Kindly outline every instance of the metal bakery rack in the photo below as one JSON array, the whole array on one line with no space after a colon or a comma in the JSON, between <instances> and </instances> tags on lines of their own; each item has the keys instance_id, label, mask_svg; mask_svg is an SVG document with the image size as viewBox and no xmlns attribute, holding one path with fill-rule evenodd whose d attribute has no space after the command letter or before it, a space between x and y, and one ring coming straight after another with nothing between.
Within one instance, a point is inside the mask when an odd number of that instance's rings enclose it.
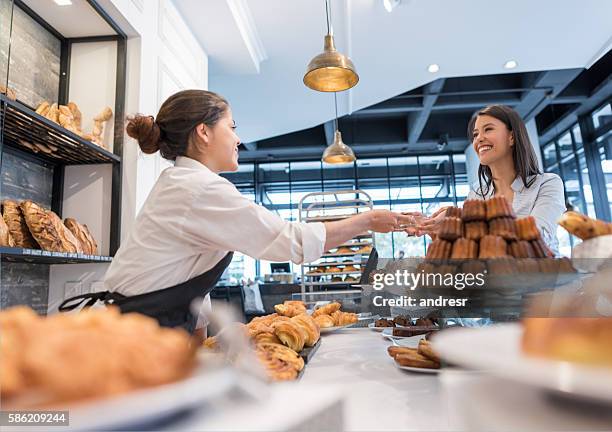
<instances>
[{"instance_id":1,"label":"metal bakery rack","mask_svg":"<svg viewBox=\"0 0 612 432\"><path fill-rule=\"evenodd\" d=\"M305 298L307 293L312 294L318 293L323 294L328 293L332 290L346 289L345 293L360 293L360 290L347 290L353 284L358 284L369 256L375 246L375 233L367 233L357 236L336 248L326 252L318 261L301 265L301 289L302 297ZM319 192L307 194L299 201L299 222L330 222L344 219L358 214L373 209L373 200L366 192L359 190L337 190L339 191ZM308 295L312 299L318 296Z\"/></svg>"}]
</instances>

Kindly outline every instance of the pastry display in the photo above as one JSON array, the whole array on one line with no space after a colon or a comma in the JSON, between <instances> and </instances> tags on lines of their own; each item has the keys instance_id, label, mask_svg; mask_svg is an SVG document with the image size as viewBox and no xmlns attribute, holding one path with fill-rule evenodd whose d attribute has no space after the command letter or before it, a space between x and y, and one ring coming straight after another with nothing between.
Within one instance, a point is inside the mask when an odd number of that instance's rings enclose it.
<instances>
[{"instance_id":1,"label":"pastry display","mask_svg":"<svg viewBox=\"0 0 612 432\"><path fill-rule=\"evenodd\" d=\"M338 311L332 313L331 316L334 321L335 326L344 326L356 323L358 321L358 317L356 313L343 312L338 310Z\"/></svg>"},{"instance_id":2,"label":"pastry display","mask_svg":"<svg viewBox=\"0 0 612 432\"><path fill-rule=\"evenodd\" d=\"M355 254L369 254L372 250L372 245L365 245L355 251Z\"/></svg>"},{"instance_id":3,"label":"pastry display","mask_svg":"<svg viewBox=\"0 0 612 432\"><path fill-rule=\"evenodd\" d=\"M39 249L39 245L31 234L20 206L16 201L8 200L4 200L2 204L3 213L2 214L4 221L8 227L9 233L14 242L15 247L35 249Z\"/></svg>"},{"instance_id":4,"label":"pastry display","mask_svg":"<svg viewBox=\"0 0 612 432\"><path fill-rule=\"evenodd\" d=\"M607 222L591 218L588 216L572 211L568 211L563 214L559 220L558 223L571 234L583 240L587 240L595 237L612 234L612 223Z\"/></svg>"},{"instance_id":5,"label":"pastry display","mask_svg":"<svg viewBox=\"0 0 612 432\"><path fill-rule=\"evenodd\" d=\"M331 282L333 283L344 282L344 280L342 276L334 276L331 278Z\"/></svg>"},{"instance_id":6,"label":"pastry display","mask_svg":"<svg viewBox=\"0 0 612 432\"><path fill-rule=\"evenodd\" d=\"M472 240L479 240L483 237L488 234L488 226L486 222L482 221L473 221L469 222L464 222L464 230L465 238Z\"/></svg>"},{"instance_id":7,"label":"pastry display","mask_svg":"<svg viewBox=\"0 0 612 432\"><path fill-rule=\"evenodd\" d=\"M306 309L305 305L301 302L286 301L282 304L278 304L274 306L275 311L280 315L288 317L293 317L302 313L306 313Z\"/></svg>"},{"instance_id":8,"label":"pastry display","mask_svg":"<svg viewBox=\"0 0 612 432\"><path fill-rule=\"evenodd\" d=\"M510 242L508 245L508 249L511 256L515 258L534 258L535 254L533 249L529 241L521 240L522 241Z\"/></svg>"},{"instance_id":9,"label":"pastry display","mask_svg":"<svg viewBox=\"0 0 612 432\"><path fill-rule=\"evenodd\" d=\"M304 366L304 361L295 351L282 345L271 343L261 343L256 345L255 352L257 359L265 368L270 380L275 381L295 380Z\"/></svg>"},{"instance_id":10,"label":"pastry display","mask_svg":"<svg viewBox=\"0 0 612 432\"><path fill-rule=\"evenodd\" d=\"M523 327L522 350L530 356L597 366L612 367L612 317L569 317L547 318L525 318L522 322Z\"/></svg>"},{"instance_id":11,"label":"pastry display","mask_svg":"<svg viewBox=\"0 0 612 432\"><path fill-rule=\"evenodd\" d=\"M517 239L517 228L516 221L511 218L503 217L494 219L489 222L489 234L499 236L503 238L508 241Z\"/></svg>"},{"instance_id":12,"label":"pastry display","mask_svg":"<svg viewBox=\"0 0 612 432\"><path fill-rule=\"evenodd\" d=\"M76 314L57 314L41 317L28 307L19 306L0 311L0 326L2 330L0 341L2 356L0 383L3 407L32 408L56 405L79 400L88 400L116 395L139 389L170 383L188 377L195 364L195 347L188 333L183 330L160 327L155 319L136 313L121 314L115 307L85 309Z\"/></svg>"},{"instance_id":13,"label":"pastry display","mask_svg":"<svg viewBox=\"0 0 612 432\"><path fill-rule=\"evenodd\" d=\"M320 328L328 328L333 327L335 326L334 319L329 315L319 315L315 317L314 318L314 319L317 324Z\"/></svg>"},{"instance_id":14,"label":"pastry display","mask_svg":"<svg viewBox=\"0 0 612 432\"><path fill-rule=\"evenodd\" d=\"M382 318L375 321L375 327L395 327L396 324L395 324L394 320L386 319Z\"/></svg>"},{"instance_id":15,"label":"pastry display","mask_svg":"<svg viewBox=\"0 0 612 432\"><path fill-rule=\"evenodd\" d=\"M480 241L479 250L479 259L497 258L504 257L507 255L507 244L505 240L498 236L488 235L483 237Z\"/></svg>"},{"instance_id":16,"label":"pastry display","mask_svg":"<svg viewBox=\"0 0 612 432\"><path fill-rule=\"evenodd\" d=\"M470 240L465 238L458 238L453 244L450 259L473 259L478 258L478 244L474 240Z\"/></svg>"},{"instance_id":17,"label":"pastry display","mask_svg":"<svg viewBox=\"0 0 612 432\"><path fill-rule=\"evenodd\" d=\"M335 312L341 309L341 304L337 302L333 302L331 303L330 303L320 307L313 312L312 316L315 318L321 315L330 315Z\"/></svg>"},{"instance_id":18,"label":"pastry display","mask_svg":"<svg viewBox=\"0 0 612 432\"><path fill-rule=\"evenodd\" d=\"M463 235L463 228L461 219L454 217L445 217L441 222L440 228L438 232L438 237L445 240L453 241Z\"/></svg>"},{"instance_id":19,"label":"pastry display","mask_svg":"<svg viewBox=\"0 0 612 432\"><path fill-rule=\"evenodd\" d=\"M517 275L517 265L515 259L507 258L500 257L500 258L491 259L487 261L488 269L490 274L501 275Z\"/></svg>"},{"instance_id":20,"label":"pastry display","mask_svg":"<svg viewBox=\"0 0 612 432\"><path fill-rule=\"evenodd\" d=\"M452 247L451 243L445 240L440 239L436 239L429 245L427 249L426 258L432 260L448 259L450 256Z\"/></svg>"},{"instance_id":21,"label":"pastry display","mask_svg":"<svg viewBox=\"0 0 612 432\"><path fill-rule=\"evenodd\" d=\"M274 333L281 341L285 345L297 352L301 351L304 347L305 341L304 335L300 326L300 325L289 319L290 320L276 320L269 325L274 329Z\"/></svg>"},{"instance_id":22,"label":"pastry display","mask_svg":"<svg viewBox=\"0 0 612 432\"><path fill-rule=\"evenodd\" d=\"M345 254L353 254L354 252L354 250L350 248L345 246L346 247L340 247L333 253L338 255Z\"/></svg>"},{"instance_id":23,"label":"pastry display","mask_svg":"<svg viewBox=\"0 0 612 432\"><path fill-rule=\"evenodd\" d=\"M550 258L554 257L554 255L547 246L541 238L530 242L534 253L534 258Z\"/></svg>"},{"instance_id":24,"label":"pastry display","mask_svg":"<svg viewBox=\"0 0 612 432\"><path fill-rule=\"evenodd\" d=\"M292 321L300 326L303 331L305 344L307 346L314 346L319 339L320 335L319 327L311 316L305 313L291 318Z\"/></svg>"},{"instance_id":25,"label":"pastry display","mask_svg":"<svg viewBox=\"0 0 612 432\"><path fill-rule=\"evenodd\" d=\"M534 274L540 272L539 260L532 258L524 258L516 260L516 268L518 273L525 274Z\"/></svg>"},{"instance_id":26,"label":"pastry display","mask_svg":"<svg viewBox=\"0 0 612 432\"><path fill-rule=\"evenodd\" d=\"M447 217L451 217L462 218L462 212L461 208L459 208L451 206L446 209L445 216Z\"/></svg>"},{"instance_id":27,"label":"pastry display","mask_svg":"<svg viewBox=\"0 0 612 432\"><path fill-rule=\"evenodd\" d=\"M360 269L352 265L347 265L341 270L344 272L351 272L360 273Z\"/></svg>"},{"instance_id":28,"label":"pastry display","mask_svg":"<svg viewBox=\"0 0 612 432\"><path fill-rule=\"evenodd\" d=\"M517 233L520 240L535 240L540 238L540 233L536 225L535 217L531 216L527 216L529 217L521 218L516 220Z\"/></svg>"},{"instance_id":29,"label":"pastry display","mask_svg":"<svg viewBox=\"0 0 612 432\"><path fill-rule=\"evenodd\" d=\"M342 271L339 267L335 266L331 266L326 269L326 273L341 273Z\"/></svg>"},{"instance_id":30,"label":"pastry display","mask_svg":"<svg viewBox=\"0 0 612 432\"><path fill-rule=\"evenodd\" d=\"M463 221L467 222L472 221L483 221L487 219L486 207L484 201L475 199L467 200L463 203L462 213L462 217Z\"/></svg>"},{"instance_id":31,"label":"pastry display","mask_svg":"<svg viewBox=\"0 0 612 432\"><path fill-rule=\"evenodd\" d=\"M485 201L486 213L486 219L490 221L491 220L496 218L505 217L516 218L511 204L505 197L501 196L497 196L489 199Z\"/></svg>"},{"instance_id":32,"label":"pastry display","mask_svg":"<svg viewBox=\"0 0 612 432\"><path fill-rule=\"evenodd\" d=\"M406 315L399 315L393 318L393 322L397 325L402 326L408 326L412 325L412 318Z\"/></svg>"},{"instance_id":33,"label":"pastry display","mask_svg":"<svg viewBox=\"0 0 612 432\"><path fill-rule=\"evenodd\" d=\"M349 275L345 277L344 280L345 283L358 283L360 280L361 279L356 277L352 276Z\"/></svg>"}]
</instances>

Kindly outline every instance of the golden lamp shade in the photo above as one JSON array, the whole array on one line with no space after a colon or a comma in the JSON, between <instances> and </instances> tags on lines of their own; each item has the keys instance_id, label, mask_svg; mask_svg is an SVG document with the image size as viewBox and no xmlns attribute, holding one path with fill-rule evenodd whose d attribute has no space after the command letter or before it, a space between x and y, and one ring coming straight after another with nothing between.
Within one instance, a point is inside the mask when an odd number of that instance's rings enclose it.
<instances>
[{"instance_id":1,"label":"golden lamp shade","mask_svg":"<svg viewBox=\"0 0 612 432\"><path fill-rule=\"evenodd\" d=\"M340 131L336 129L333 143L326 148L324 152L322 157L322 161L329 164L341 164L350 163L356 160L356 157L352 149L347 145L343 143Z\"/></svg>"},{"instance_id":2,"label":"golden lamp shade","mask_svg":"<svg viewBox=\"0 0 612 432\"><path fill-rule=\"evenodd\" d=\"M348 57L337 51L334 44L333 35L327 34L325 38L323 53L316 55L309 63L303 81L306 86L314 90L324 92L335 92L347 90L355 86L359 82L359 77L352 62Z\"/></svg>"}]
</instances>

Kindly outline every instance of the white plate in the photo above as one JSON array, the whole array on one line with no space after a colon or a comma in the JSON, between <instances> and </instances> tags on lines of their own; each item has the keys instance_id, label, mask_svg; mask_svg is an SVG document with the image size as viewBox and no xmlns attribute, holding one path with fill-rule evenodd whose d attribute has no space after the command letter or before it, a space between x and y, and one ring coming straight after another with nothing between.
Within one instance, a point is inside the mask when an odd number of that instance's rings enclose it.
<instances>
[{"instance_id":1,"label":"white plate","mask_svg":"<svg viewBox=\"0 0 612 432\"><path fill-rule=\"evenodd\" d=\"M328 333L343 329L348 328L353 326L355 324L348 324L350 325L341 326L337 326L324 328L320 328L320 332L321 334Z\"/></svg>"},{"instance_id":2,"label":"white plate","mask_svg":"<svg viewBox=\"0 0 612 432\"><path fill-rule=\"evenodd\" d=\"M143 428L150 429L156 422L187 409L203 406L206 402L215 400L228 391L235 385L235 375L231 369L224 368L213 370L200 362L190 377L178 382L132 392L112 398L86 403L69 405L70 423L70 430L99 430Z\"/></svg>"},{"instance_id":3,"label":"white plate","mask_svg":"<svg viewBox=\"0 0 612 432\"><path fill-rule=\"evenodd\" d=\"M533 358L525 355L521 350L522 326L517 323L511 323L479 328L465 328L449 329L438 333L432 340L433 347L445 361L464 367L484 371L492 375L544 389L584 398L612 402L612 369L593 367L567 362Z\"/></svg>"},{"instance_id":4,"label":"white plate","mask_svg":"<svg viewBox=\"0 0 612 432\"><path fill-rule=\"evenodd\" d=\"M393 328L385 328L381 333L383 337L388 339L391 340L395 340L411 338L417 336L423 338L425 337L425 333L419 335L407 336L394 336L393 333ZM436 332L441 329L439 327L435 327L427 328L426 326L427 332L434 331ZM417 331L421 328L414 326L415 331ZM399 326L395 328L412 328L410 327L405 327Z\"/></svg>"},{"instance_id":5,"label":"white plate","mask_svg":"<svg viewBox=\"0 0 612 432\"><path fill-rule=\"evenodd\" d=\"M414 367L402 366L398 364L394 359L393 361L399 369L406 370L411 372L427 374L437 374L439 371L439 369L420 368Z\"/></svg>"}]
</instances>

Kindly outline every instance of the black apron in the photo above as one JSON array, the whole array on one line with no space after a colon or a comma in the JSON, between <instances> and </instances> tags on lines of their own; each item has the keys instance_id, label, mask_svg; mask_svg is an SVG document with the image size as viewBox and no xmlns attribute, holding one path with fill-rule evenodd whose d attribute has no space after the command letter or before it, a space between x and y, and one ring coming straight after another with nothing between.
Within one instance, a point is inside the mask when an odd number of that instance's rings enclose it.
<instances>
[{"instance_id":1,"label":"black apron","mask_svg":"<svg viewBox=\"0 0 612 432\"><path fill-rule=\"evenodd\" d=\"M122 313L137 312L156 319L162 327L181 327L191 333L196 329L197 317L191 313L190 306L192 301L197 297L204 297L212 291L225 270L229 266L234 252L230 252L210 270L181 284L159 290L133 296L126 296L119 293L106 291L80 295L65 300L59 307L59 311L63 312L75 309L85 302L85 307L91 306L98 301L118 306Z\"/></svg>"}]
</instances>

